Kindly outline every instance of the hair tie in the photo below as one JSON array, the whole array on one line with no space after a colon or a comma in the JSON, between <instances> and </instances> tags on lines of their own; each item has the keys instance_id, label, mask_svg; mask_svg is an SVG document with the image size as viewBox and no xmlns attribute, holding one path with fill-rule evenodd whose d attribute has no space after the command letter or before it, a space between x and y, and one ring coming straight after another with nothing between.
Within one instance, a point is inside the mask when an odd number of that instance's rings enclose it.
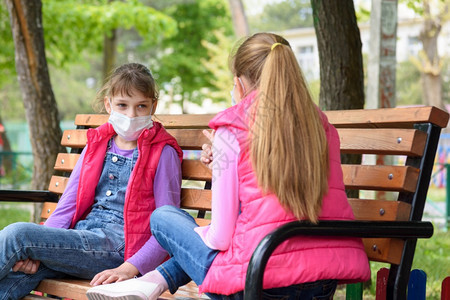
<instances>
[{"instance_id":1,"label":"hair tie","mask_svg":"<svg viewBox=\"0 0 450 300\"><path fill-rule=\"evenodd\" d=\"M283 44L278 42L273 44L272 43L271 50L272 51L276 46L281 45Z\"/></svg>"}]
</instances>

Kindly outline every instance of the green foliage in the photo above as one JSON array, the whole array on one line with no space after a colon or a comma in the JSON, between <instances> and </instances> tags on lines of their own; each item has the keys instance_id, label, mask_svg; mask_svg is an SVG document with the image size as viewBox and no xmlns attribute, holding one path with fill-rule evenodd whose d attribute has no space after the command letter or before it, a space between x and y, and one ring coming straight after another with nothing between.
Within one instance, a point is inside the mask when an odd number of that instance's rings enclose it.
<instances>
[{"instance_id":1,"label":"green foliage","mask_svg":"<svg viewBox=\"0 0 450 300\"><path fill-rule=\"evenodd\" d=\"M230 94L229 92L233 85L233 76L230 71L229 66L229 53L231 52L232 44L232 39L224 34L223 30L214 32L218 41L217 43L213 43L205 41L201 44L208 50L209 59L202 59L202 65L213 75L207 78L210 84L216 89L210 93L210 97L217 102L230 102Z\"/></svg>"},{"instance_id":2,"label":"green foliage","mask_svg":"<svg viewBox=\"0 0 450 300\"><path fill-rule=\"evenodd\" d=\"M102 53L104 35L117 28L128 29L134 28L146 43L158 43L164 38L168 38L176 33L176 22L168 16L136 0L116 1L110 3L106 0L67 0L63 1L55 0L43 0L43 6L42 10L47 59L50 65L61 67L69 63L84 61L83 53ZM9 22L9 14L4 4L0 8L0 36L2 40L2 47L0 47L0 67L2 71L0 78L0 86L9 79L15 77L14 62L14 45Z\"/></svg>"},{"instance_id":3,"label":"green foliage","mask_svg":"<svg viewBox=\"0 0 450 300\"><path fill-rule=\"evenodd\" d=\"M176 33L177 29L176 21L163 13L136 0L116 1L110 3L106 0L67 0L63 1L55 0L43 0L42 14L47 58L54 92L59 105L62 118L73 118L75 112L91 112L91 101L93 97L93 89L98 88L98 84L92 88L86 88L86 77L101 78L96 72L101 69L101 65L91 61L94 56L101 62L100 56L102 52L104 35L116 28L133 30L146 44L156 44ZM10 26L9 15L5 5L0 5L0 35L2 42L0 49L0 92L0 102L4 119L26 119L17 82L14 60L14 44ZM78 71L85 68L86 72Z\"/></svg>"},{"instance_id":4,"label":"green foliage","mask_svg":"<svg viewBox=\"0 0 450 300\"><path fill-rule=\"evenodd\" d=\"M158 11L135 0L122 1L92 0L88 1L68 0L64 1L50 0L43 0L43 15L47 53L47 57L50 63L57 66L61 66L68 62L75 62L83 59L82 52L87 49L91 52L102 52L104 34L110 34L112 30L117 28L128 29L134 28L147 43L157 43L163 39L172 36L176 33L176 23L173 19Z\"/></svg>"},{"instance_id":5,"label":"green foliage","mask_svg":"<svg viewBox=\"0 0 450 300\"><path fill-rule=\"evenodd\" d=\"M409 60L397 63L396 74L396 102L398 106L405 105L415 105L422 104L422 86L420 80L420 72L414 64Z\"/></svg>"},{"instance_id":6,"label":"green foliage","mask_svg":"<svg viewBox=\"0 0 450 300\"><path fill-rule=\"evenodd\" d=\"M231 19L228 6L225 0L205 0L201 1L167 1L162 11L173 18L178 21L178 29L177 34L170 38L165 39L158 45L154 45L153 48L164 49L164 51L156 52L156 56L150 62L152 68L158 77L158 81L163 89L174 94L179 94L195 103L201 103L205 95L198 92L205 88L214 88L209 79L212 75L210 71L202 64L202 60L208 59L208 50L203 43L206 42L216 44L218 40L214 33L218 29L223 30L224 34L228 36L232 34L232 28ZM161 6L160 1L155 1Z\"/></svg>"},{"instance_id":7,"label":"green foliage","mask_svg":"<svg viewBox=\"0 0 450 300\"><path fill-rule=\"evenodd\" d=\"M313 25L312 11L311 7L310 0L284 0L271 3L265 5L262 13L254 15L248 17L249 26L252 32L267 31L279 31L302 27L312 27Z\"/></svg>"},{"instance_id":8,"label":"green foliage","mask_svg":"<svg viewBox=\"0 0 450 300\"><path fill-rule=\"evenodd\" d=\"M5 3L0 4L0 38L2 42L0 49L0 88L3 83L11 82L12 80L16 78L16 72L14 66L15 66L14 59L15 52L14 51L14 46L12 38L12 32L11 32L9 16Z\"/></svg>"},{"instance_id":9,"label":"green foliage","mask_svg":"<svg viewBox=\"0 0 450 300\"><path fill-rule=\"evenodd\" d=\"M50 67L50 73L53 90L58 106L59 115L61 120L73 120L76 114L83 113L93 113L94 111L93 106L96 94L96 92L100 87L102 75L101 72L102 69L100 64L94 61L90 64L68 64L67 68L63 69L55 67ZM89 60L89 58L85 58L84 59Z\"/></svg>"}]
</instances>

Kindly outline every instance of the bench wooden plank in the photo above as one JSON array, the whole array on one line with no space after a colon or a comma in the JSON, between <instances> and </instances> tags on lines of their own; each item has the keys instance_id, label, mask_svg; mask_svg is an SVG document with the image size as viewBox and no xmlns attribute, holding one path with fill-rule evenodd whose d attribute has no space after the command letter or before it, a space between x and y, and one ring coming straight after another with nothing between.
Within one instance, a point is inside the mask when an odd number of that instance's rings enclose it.
<instances>
[{"instance_id":1,"label":"bench wooden plank","mask_svg":"<svg viewBox=\"0 0 450 300\"><path fill-rule=\"evenodd\" d=\"M61 140L61 145L66 147L77 148L82 148L86 145L87 139L86 132L87 134L87 129L76 129L72 130L64 130Z\"/></svg>"},{"instance_id":2,"label":"bench wooden plank","mask_svg":"<svg viewBox=\"0 0 450 300\"><path fill-rule=\"evenodd\" d=\"M193 114L171 115L159 114L161 115L154 115L152 119L159 122L163 124L166 129L181 128L190 128L205 129L209 128L208 126L209 120L213 118L216 114ZM97 127L107 122L109 118L109 114L78 114L75 118L75 125L80 126Z\"/></svg>"},{"instance_id":3,"label":"bench wooden plank","mask_svg":"<svg viewBox=\"0 0 450 300\"><path fill-rule=\"evenodd\" d=\"M80 156L80 154L70 153L59 153L55 162L55 164L54 169L58 171L69 172L71 172L75 166Z\"/></svg>"},{"instance_id":4,"label":"bench wooden plank","mask_svg":"<svg viewBox=\"0 0 450 300\"><path fill-rule=\"evenodd\" d=\"M182 149L189 150L201 150L201 146L205 143L208 143L209 141L203 134L201 129L194 129L190 130L186 129L168 129L167 131L174 137L176 138L179 145ZM86 145L87 139L86 133L88 129L75 129L73 130L65 130L61 140L61 144L66 147L75 148L82 148Z\"/></svg>"},{"instance_id":5,"label":"bench wooden plank","mask_svg":"<svg viewBox=\"0 0 450 300\"><path fill-rule=\"evenodd\" d=\"M190 180L210 181L212 176L212 174L211 169L210 169L198 160L194 160L184 159L182 165L182 169L183 179Z\"/></svg>"},{"instance_id":6,"label":"bench wooden plank","mask_svg":"<svg viewBox=\"0 0 450 300\"><path fill-rule=\"evenodd\" d=\"M345 153L368 154L405 155L418 156L422 155L425 144L426 136L424 132L418 130L402 129L395 130L379 129L344 129L342 128L338 130L341 143L341 152ZM179 144L182 149L199 150L204 143L209 143L209 141L203 134L201 129L194 129L190 130L184 129L169 129L168 132L177 139ZM77 148L83 148L86 144L87 140L86 135L86 130L64 130L61 144L66 147Z\"/></svg>"},{"instance_id":7,"label":"bench wooden plank","mask_svg":"<svg viewBox=\"0 0 450 300\"><path fill-rule=\"evenodd\" d=\"M86 291L91 287L88 280L70 279L48 279L42 280L37 289L42 292L50 294L54 296L73 299L87 300Z\"/></svg>"},{"instance_id":8,"label":"bench wooden plank","mask_svg":"<svg viewBox=\"0 0 450 300\"><path fill-rule=\"evenodd\" d=\"M69 179L68 177L60 176L55 176L55 175L51 178L48 190L57 194L59 194L61 195L64 191Z\"/></svg>"},{"instance_id":9,"label":"bench wooden plank","mask_svg":"<svg viewBox=\"0 0 450 300\"><path fill-rule=\"evenodd\" d=\"M365 127L370 128L382 128L386 127L393 128L413 128L413 124L424 123L432 123L442 128L446 127L449 120L449 115L445 112L434 107L409 107L407 108L371 109L344 110L328 111L323 112L327 115L330 122L337 128L342 127L350 128L355 127L361 128Z\"/></svg>"},{"instance_id":10,"label":"bench wooden plank","mask_svg":"<svg viewBox=\"0 0 450 300\"><path fill-rule=\"evenodd\" d=\"M181 193L181 207L183 208L199 210L206 210L204 209L211 210L211 190L198 189L188 188L182 188Z\"/></svg>"},{"instance_id":11,"label":"bench wooden plank","mask_svg":"<svg viewBox=\"0 0 450 300\"><path fill-rule=\"evenodd\" d=\"M365 249L365 251L370 261L375 261L388 263L395 264L399 264L401 260L404 244L404 240L399 239L375 238L362 238Z\"/></svg>"},{"instance_id":12,"label":"bench wooden plank","mask_svg":"<svg viewBox=\"0 0 450 300\"><path fill-rule=\"evenodd\" d=\"M410 129L396 129L392 130L386 129L341 129L338 130L341 144L341 153L360 154L402 155L415 156L421 156L424 150L427 134L421 131Z\"/></svg>"},{"instance_id":13,"label":"bench wooden plank","mask_svg":"<svg viewBox=\"0 0 450 300\"><path fill-rule=\"evenodd\" d=\"M432 123L440 127L445 127L449 120L449 115L435 107L409 107L407 108L373 109L369 110L362 109L348 110L324 111L330 122L336 127L356 127L379 128L389 127L392 128L412 128L414 124L421 123ZM174 115L158 114L153 118L160 122L167 128L181 128L185 127L194 128L206 128L207 123L216 115L212 114L196 114ZM75 119L75 125L82 126L96 127L101 125L108 121L109 115L93 114L78 114Z\"/></svg>"},{"instance_id":14,"label":"bench wooden plank","mask_svg":"<svg viewBox=\"0 0 450 300\"><path fill-rule=\"evenodd\" d=\"M41 212L41 220L45 220L49 218L51 214L55 211L57 204L58 203L49 202L45 202L43 205Z\"/></svg>"},{"instance_id":15,"label":"bench wooden plank","mask_svg":"<svg viewBox=\"0 0 450 300\"><path fill-rule=\"evenodd\" d=\"M403 166L390 166L348 165L342 165L345 187L348 189L369 190L390 191L397 191L414 192L417 184L419 170L411 167ZM183 179L188 180L192 180L211 181L211 170L198 161L190 160L183 160L182 169ZM71 158L79 154L66 154L59 157L55 165L55 169L66 171L71 171L76 162ZM61 176L53 176L48 190L58 194L62 194L68 182L68 178ZM202 190L192 191L193 195L185 193L183 197L192 197L198 200L202 199L206 202L210 202L210 196L209 192L202 196ZM65 161L65 164L71 164L72 169L67 165L61 167L60 158L71 157Z\"/></svg>"},{"instance_id":16,"label":"bench wooden plank","mask_svg":"<svg viewBox=\"0 0 450 300\"><path fill-rule=\"evenodd\" d=\"M344 177L344 183L347 189L370 190L398 191L413 192L415 191L419 174L419 170L412 167L404 166L356 165L342 165Z\"/></svg>"},{"instance_id":17,"label":"bench wooden plank","mask_svg":"<svg viewBox=\"0 0 450 300\"><path fill-rule=\"evenodd\" d=\"M408 220L410 213L411 209L411 205L407 203L399 201L383 200L354 199L353 199L348 199L354 213L356 220L362 220L385 221L404 221Z\"/></svg>"}]
</instances>

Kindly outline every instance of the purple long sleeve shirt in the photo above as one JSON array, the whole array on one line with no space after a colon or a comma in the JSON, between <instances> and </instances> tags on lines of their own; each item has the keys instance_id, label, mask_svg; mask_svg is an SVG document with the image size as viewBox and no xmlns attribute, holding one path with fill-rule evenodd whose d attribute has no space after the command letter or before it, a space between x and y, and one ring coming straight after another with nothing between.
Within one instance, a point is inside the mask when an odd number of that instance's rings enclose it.
<instances>
[{"instance_id":1,"label":"purple long sleeve shirt","mask_svg":"<svg viewBox=\"0 0 450 300\"><path fill-rule=\"evenodd\" d=\"M154 195L156 208L166 205L180 206L181 180L181 164L175 149L167 145L163 149L155 176L154 185ZM85 154L85 148L81 154L74 169L71 174L68 184L58 203L57 208L43 225L56 228L69 228L76 209L76 199L82 162ZM142 275L154 269L161 264L168 254L159 244L152 235L151 238L131 257L127 261L135 266ZM127 157L131 158L133 151L123 150L119 149L114 143L108 151Z\"/></svg>"}]
</instances>

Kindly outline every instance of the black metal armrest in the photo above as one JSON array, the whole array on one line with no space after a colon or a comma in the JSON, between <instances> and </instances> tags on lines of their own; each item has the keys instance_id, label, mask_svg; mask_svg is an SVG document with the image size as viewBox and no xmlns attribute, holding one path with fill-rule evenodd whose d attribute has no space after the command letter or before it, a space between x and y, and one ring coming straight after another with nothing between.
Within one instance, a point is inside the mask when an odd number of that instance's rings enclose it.
<instances>
[{"instance_id":1,"label":"black metal armrest","mask_svg":"<svg viewBox=\"0 0 450 300\"><path fill-rule=\"evenodd\" d=\"M404 239L427 238L433 236L433 226L430 222L414 221L321 221L317 224L313 224L305 221L295 221L284 225L267 235L259 244L253 253L247 270L244 297L245 300L250 300L261 299L262 288L264 271L270 256L279 244L292 237L301 235L316 236L333 236L371 238L400 238Z\"/></svg>"},{"instance_id":2,"label":"black metal armrest","mask_svg":"<svg viewBox=\"0 0 450 300\"><path fill-rule=\"evenodd\" d=\"M26 191L22 190L0 190L0 202L34 202L38 203L45 202L58 202L58 195L49 191L37 190L30 190Z\"/></svg>"}]
</instances>

